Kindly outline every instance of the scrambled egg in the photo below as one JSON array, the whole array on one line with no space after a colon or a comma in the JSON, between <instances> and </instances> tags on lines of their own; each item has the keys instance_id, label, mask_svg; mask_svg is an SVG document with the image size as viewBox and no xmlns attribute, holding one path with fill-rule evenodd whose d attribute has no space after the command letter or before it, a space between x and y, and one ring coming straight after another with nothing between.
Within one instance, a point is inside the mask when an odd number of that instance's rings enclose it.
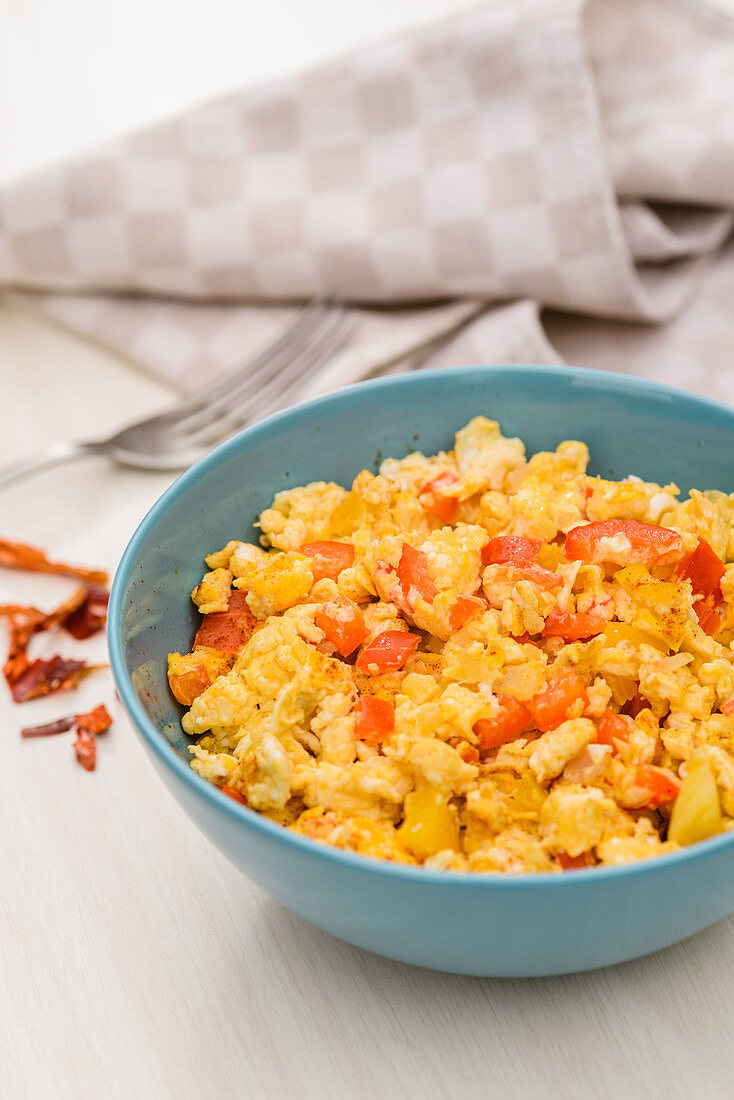
<instances>
[{"instance_id":1,"label":"scrambled egg","mask_svg":"<svg viewBox=\"0 0 734 1100\"><path fill-rule=\"evenodd\" d=\"M279 493L259 518L260 546L236 540L206 557L209 570L191 595L202 621L190 653L169 655L169 681L175 697L187 707L182 728L195 740L191 767L225 794L305 837L377 858L441 869L498 873L551 872L651 858L734 827L734 498L719 491L697 492L681 502L677 486L646 483L634 475L618 482L587 475L588 448L576 440L528 457L521 439L504 437L497 423L479 415L457 433L452 451L385 459L377 475L362 470L349 488L322 481Z\"/></svg>"}]
</instances>

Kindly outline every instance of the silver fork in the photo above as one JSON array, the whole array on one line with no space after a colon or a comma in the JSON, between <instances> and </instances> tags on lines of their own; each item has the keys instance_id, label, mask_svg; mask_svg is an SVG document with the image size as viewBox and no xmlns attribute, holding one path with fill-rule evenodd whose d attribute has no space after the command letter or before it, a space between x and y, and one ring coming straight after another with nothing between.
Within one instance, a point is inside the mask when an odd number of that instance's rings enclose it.
<instances>
[{"instance_id":1,"label":"silver fork","mask_svg":"<svg viewBox=\"0 0 734 1100\"><path fill-rule=\"evenodd\" d=\"M213 383L164 412L128 426L104 440L60 443L26 459L0 469L0 490L36 472L84 455L105 455L121 465L161 471L184 469L213 446L249 423L285 406L294 398L306 379L321 366L346 342L354 329L355 315L347 309L318 298L310 303L281 335L258 356L218 377Z\"/></svg>"}]
</instances>

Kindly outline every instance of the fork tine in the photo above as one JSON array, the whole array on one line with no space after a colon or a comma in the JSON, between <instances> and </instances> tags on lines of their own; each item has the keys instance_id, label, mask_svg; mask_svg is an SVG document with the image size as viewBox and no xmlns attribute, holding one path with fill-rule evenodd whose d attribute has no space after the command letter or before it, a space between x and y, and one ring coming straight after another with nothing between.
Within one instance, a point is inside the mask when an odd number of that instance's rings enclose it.
<instances>
[{"instance_id":1,"label":"fork tine","mask_svg":"<svg viewBox=\"0 0 734 1100\"><path fill-rule=\"evenodd\" d=\"M261 418L284 406L284 396L288 396L302 387L305 377L310 376L320 367L324 365L349 339L356 327L356 316L345 311L340 323L324 334L321 346L315 349L313 354L309 355L310 349L304 349L304 357L300 364L295 364L293 369L283 373L268 386L261 391L255 404L250 410L251 414Z\"/></svg>"},{"instance_id":2,"label":"fork tine","mask_svg":"<svg viewBox=\"0 0 734 1100\"><path fill-rule=\"evenodd\" d=\"M307 341L294 341L287 354L272 360L267 371L261 370L255 378L244 375L223 395L206 408L184 418L174 429L184 436L189 437L226 417L237 409L251 407L259 402L261 395L288 383L291 375L295 372L302 373L308 366L310 353L319 354L323 341L333 331L337 332L350 315L345 309L331 310L311 333Z\"/></svg>"},{"instance_id":3,"label":"fork tine","mask_svg":"<svg viewBox=\"0 0 734 1100\"><path fill-rule=\"evenodd\" d=\"M214 443L249 421L290 401L307 375L325 362L344 342L354 323L354 317L328 299L319 298L310 303L274 343L253 360L230 370L205 389L201 390L166 412L158 413L122 427L104 440L57 446L0 472L0 488L13 484L16 480L65 460L85 454L105 454L120 464L142 469L179 470L192 462Z\"/></svg>"},{"instance_id":4,"label":"fork tine","mask_svg":"<svg viewBox=\"0 0 734 1100\"><path fill-rule=\"evenodd\" d=\"M293 321L272 344L268 345L259 355L243 364L239 363L222 374L211 384L206 385L170 410L161 414L159 421L160 425L172 426L188 417L208 408L210 404L230 392L233 385L242 377L248 378L268 370L273 361L291 353L293 342L308 339L311 331L318 329L329 310L330 299L322 297L314 299L300 311Z\"/></svg>"},{"instance_id":5,"label":"fork tine","mask_svg":"<svg viewBox=\"0 0 734 1100\"><path fill-rule=\"evenodd\" d=\"M330 359L344 344L354 330L355 317L345 315L341 322L332 326L323 336L319 344L306 349L290 369L283 372L259 393L255 402L248 405L247 412L252 416L262 417L284 405L284 396L301 388L306 377L310 376ZM232 408L232 416L241 415L242 409Z\"/></svg>"},{"instance_id":6,"label":"fork tine","mask_svg":"<svg viewBox=\"0 0 734 1100\"><path fill-rule=\"evenodd\" d=\"M274 377L252 397L232 403L212 421L199 427L184 436L186 443L209 446L246 424L284 406L301 387L304 379L330 358L346 340L352 328L352 318L344 316L336 323L332 323L328 330L320 333L318 339L295 355L288 368Z\"/></svg>"},{"instance_id":7,"label":"fork tine","mask_svg":"<svg viewBox=\"0 0 734 1100\"><path fill-rule=\"evenodd\" d=\"M197 409L180 417L178 423L183 432L194 431L229 411L235 402L253 401L259 393L285 370L302 348L311 345L320 338L324 329L345 312L341 306L314 314L314 319L307 329L302 329L279 347L277 354L270 353L262 356L254 370L248 367L234 374L229 382L217 387L216 391Z\"/></svg>"},{"instance_id":8,"label":"fork tine","mask_svg":"<svg viewBox=\"0 0 734 1100\"><path fill-rule=\"evenodd\" d=\"M226 412L213 421L184 434L188 445L199 446L211 446L246 424L286 405L302 384L304 377L325 363L346 341L354 328L355 316L347 311L340 311L314 342L296 354L286 370L275 376L257 393L257 400L238 401L236 405L230 403Z\"/></svg>"},{"instance_id":9,"label":"fork tine","mask_svg":"<svg viewBox=\"0 0 734 1100\"><path fill-rule=\"evenodd\" d=\"M259 403L261 396L275 386L278 390L283 385L287 385L292 373L297 370L308 370L308 364L304 363L303 356L311 349L318 350L320 343L332 329L338 332L341 322L351 316L348 310L340 307L329 311L321 319L318 327L311 329L307 339L297 339L288 344L287 353L278 356L265 365L255 374L245 373L224 393L207 406L180 421L180 430L187 433L206 427L213 421L226 416L237 406Z\"/></svg>"}]
</instances>

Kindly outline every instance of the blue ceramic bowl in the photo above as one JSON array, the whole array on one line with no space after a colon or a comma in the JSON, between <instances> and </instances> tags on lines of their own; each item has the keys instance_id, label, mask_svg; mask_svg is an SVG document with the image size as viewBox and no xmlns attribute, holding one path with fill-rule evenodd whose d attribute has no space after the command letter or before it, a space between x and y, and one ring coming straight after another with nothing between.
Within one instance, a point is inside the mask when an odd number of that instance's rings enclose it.
<instances>
[{"instance_id":1,"label":"blue ceramic bowl","mask_svg":"<svg viewBox=\"0 0 734 1100\"><path fill-rule=\"evenodd\" d=\"M500 421L506 434L522 436L531 452L574 437L590 444L592 473L619 478L631 473L662 483L672 479L681 487L734 489L734 411L703 399L622 376L579 369L509 366L426 371L358 385L271 417L221 445L182 476L155 505L132 538L117 572L110 602L109 637L113 670L120 696L158 772L185 811L228 858L276 900L314 924L355 945L412 964L470 975L537 976L597 968L644 955L699 931L734 910L734 833L725 834L668 857L616 868L512 877L436 872L364 858L299 837L221 795L191 770L178 707L169 694L166 679L166 653L189 648L196 617L188 595L200 578L204 555L234 537L251 538L253 521L278 490L319 479L349 483L362 467L376 468L383 456L450 448L454 431L480 412Z\"/></svg>"}]
</instances>

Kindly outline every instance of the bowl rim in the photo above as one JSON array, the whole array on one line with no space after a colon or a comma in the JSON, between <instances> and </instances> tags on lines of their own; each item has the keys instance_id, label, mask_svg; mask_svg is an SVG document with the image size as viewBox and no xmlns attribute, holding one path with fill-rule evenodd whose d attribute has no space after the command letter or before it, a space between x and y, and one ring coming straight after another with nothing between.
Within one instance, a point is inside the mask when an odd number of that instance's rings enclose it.
<instances>
[{"instance_id":1,"label":"bowl rim","mask_svg":"<svg viewBox=\"0 0 734 1100\"><path fill-rule=\"evenodd\" d=\"M116 570L110 594L107 633L111 667L117 691L135 730L155 756L192 791L233 822L254 829L314 859L344 865L356 871L417 884L451 886L486 891L502 889L522 891L552 886L577 889L647 875L664 874L733 846L734 829L673 852L624 864L579 869L584 873L447 871L397 863L341 849L304 837L221 795L218 788L198 775L156 728L139 701L125 667L121 629L123 595L132 574L139 547L173 499L202 476L212 472L221 461L240 451L243 440L270 434L312 410L321 409L374 389L401 390L423 382L450 378L454 381L511 372L595 383L615 393L629 393L684 402L706 411L729 414L734 431L734 410L721 403L672 386L614 372L576 366L508 363L451 367L407 372L354 383L278 411L224 440L181 474L161 495L139 523L125 549Z\"/></svg>"}]
</instances>

